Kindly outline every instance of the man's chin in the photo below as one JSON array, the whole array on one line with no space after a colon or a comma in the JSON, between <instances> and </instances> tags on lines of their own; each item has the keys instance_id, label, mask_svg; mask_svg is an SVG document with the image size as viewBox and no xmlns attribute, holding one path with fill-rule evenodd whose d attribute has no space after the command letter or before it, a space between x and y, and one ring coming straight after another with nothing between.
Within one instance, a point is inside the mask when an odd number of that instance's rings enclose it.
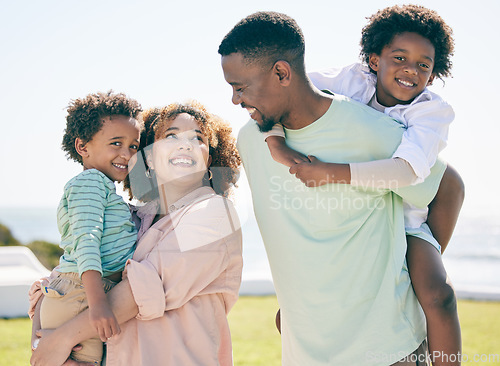
<instances>
[{"instance_id":1,"label":"man's chin","mask_svg":"<svg viewBox=\"0 0 500 366\"><path fill-rule=\"evenodd\" d=\"M267 120L269 121L263 121L262 123L258 123L257 121L257 125L261 133L269 132L273 128L276 123L276 122Z\"/></svg>"}]
</instances>

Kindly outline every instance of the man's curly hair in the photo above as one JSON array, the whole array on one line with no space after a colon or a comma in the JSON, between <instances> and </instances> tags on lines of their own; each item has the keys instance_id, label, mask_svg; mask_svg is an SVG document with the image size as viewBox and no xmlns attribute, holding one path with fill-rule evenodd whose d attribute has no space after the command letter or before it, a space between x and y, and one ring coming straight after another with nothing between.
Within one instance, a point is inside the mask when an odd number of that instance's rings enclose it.
<instances>
[{"instance_id":1,"label":"man's curly hair","mask_svg":"<svg viewBox=\"0 0 500 366\"><path fill-rule=\"evenodd\" d=\"M83 165L82 159L75 149L75 138L79 138L85 143L89 142L93 137L102 127L104 122L103 117L124 116L138 119L142 110L141 105L135 100L128 97L122 93L114 93L110 91L106 93L98 92L100 93L90 94L83 98L72 100L67 108L66 127L63 138L62 144L62 148L66 153L67 157Z\"/></svg>"},{"instance_id":2,"label":"man's curly hair","mask_svg":"<svg viewBox=\"0 0 500 366\"><path fill-rule=\"evenodd\" d=\"M143 150L155 142L166 137L166 131L174 119L179 115L185 113L193 117L198 123L200 127L200 131L207 137L209 146L209 153L212 159L210 169L212 172L212 179L203 181L205 185L210 185L217 194L227 197L231 194L234 187L239 177L239 169L241 164L241 160L236 147L236 140L232 133L232 129L228 123L216 115L209 113L203 105L196 101L192 101L184 104L174 103L162 108L152 108L145 111L142 115L142 119L144 123L144 132L142 133L139 150ZM130 198L133 199L133 192L130 186L130 179L124 181L124 189L128 190ZM135 197L144 202L154 198L151 194L141 197ZM147 162L145 158L145 154L137 154L144 157L144 162L147 168Z\"/></svg>"},{"instance_id":3,"label":"man's curly hair","mask_svg":"<svg viewBox=\"0 0 500 366\"><path fill-rule=\"evenodd\" d=\"M297 73L305 72L304 60L305 46L304 37L302 31L294 19L284 14L270 11L268 12L258 12L250 15L238 22L228 34L224 38L219 46L218 53L222 56L227 56L233 53L241 53L246 61L250 63L256 62L262 64L263 66L272 65L277 61L282 60L288 62Z\"/></svg>"},{"instance_id":4,"label":"man's curly hair","mask_svg":"<svg viewBox=\"0 0 500 366\"><path fill-rule=\"evenodd\" d=\"M390 44L395 36L407 32L416 33L429 40L433 45L435 49L435 56L433 73L440 79L451 75L450 71L452 66L451 57L454 51L454 40L452 36L452 30L436 12L419 5L406 5L400 6L397 5L380 10L368 18L369 22L362 30L361 47L360 57L369 65L369 58L372 53L380 55L384 47Z\"/></svg>"}]
</instances>

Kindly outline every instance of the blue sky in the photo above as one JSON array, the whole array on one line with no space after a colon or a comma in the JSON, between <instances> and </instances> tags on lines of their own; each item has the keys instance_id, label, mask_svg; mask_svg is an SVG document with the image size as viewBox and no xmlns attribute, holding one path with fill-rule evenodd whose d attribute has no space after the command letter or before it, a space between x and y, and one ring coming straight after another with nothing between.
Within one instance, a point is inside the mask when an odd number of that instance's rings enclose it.
<instances>
[{"instance_id":1,"label":"blue sky","mask_svg":"<svg viewBox=\"0 0 500 366\"><path fill-rule=\"evenodd\" d=\"M256 1L248 2L218 1L92 1L4 1L0 17L0 105L2 113L0 154L2 206L56 206L65 183L82 169L77 164L66 160L60 146L65 123L65 109L70 99L82 97L91 92L112 90L123 92L140 101L144 107L161 106L176 101L196 99L207 105L210 110L228 120L236 131L249 119L246 111L230 103L231 90L223 79L217 47L225 34L243 17L258 10L273 10L286 13L294 17L302 28L306 38L306 65L309 70L352 63L358 60L360 31L369 15L382 8L399 2L377 0L343 1ZM456 118L451 127L448 146L441 155L458 169L466 182L467 197L463 213L469 215L497 215L500 198L496 186L500 176L496 161L499 156L500 117L496 107L500 100L500 77L496 63L500 58L497 27L500 2L493 0L478 0L463 6L459 1L430 0L416 2L436 10L454 30L456 45L452 78L443 85L439 80L431 89L443 96L455 109Z\"/></svg>"}]
</instances>

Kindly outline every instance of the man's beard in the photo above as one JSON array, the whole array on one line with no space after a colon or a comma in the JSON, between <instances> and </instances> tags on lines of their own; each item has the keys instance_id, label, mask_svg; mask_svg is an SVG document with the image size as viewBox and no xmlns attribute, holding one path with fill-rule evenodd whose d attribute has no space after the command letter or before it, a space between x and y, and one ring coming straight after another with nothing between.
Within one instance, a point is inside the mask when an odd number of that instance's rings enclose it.
<instances>
[{"instance_id":1,"label":"man's beard","mask_svg":"<svg viewBox=\"0 0 500 366\"><path fill-rule=\"evenodd\" d=\"M273 119L264 119L263 117L263 120L261 124L257 123L260 132L269 132L277 122Z\"/></svg>"}]
</instances>

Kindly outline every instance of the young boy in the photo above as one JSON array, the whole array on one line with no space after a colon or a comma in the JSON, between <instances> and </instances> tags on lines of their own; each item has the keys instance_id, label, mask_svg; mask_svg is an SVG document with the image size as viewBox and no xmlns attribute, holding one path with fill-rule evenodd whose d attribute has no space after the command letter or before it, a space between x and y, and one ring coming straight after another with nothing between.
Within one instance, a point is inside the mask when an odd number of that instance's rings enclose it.
<instances>
[{"instance_id":1,"label":"young boy","mask_svg":"<svg viewBox=\"0 0 500 366\"><path fill-rule=\"evenodd\" d=\"M88 307L90 311L90 320L100 336L83 342L81 350L73 352L71 356L75 360L100 364L103 353L103 342L114 335L120 333L120 328L110 308L105 295L121 278L121 273L127 260L132 257L137 237L137 230L131 219L129 208L121 196L117 195L114 182L123 181L128 173L128 161L138 150L141 126L137 120L142 108L136 101L128 98L123 94L107 93L90 94L82 99L74 100L68 109L67 124L62 145L69 158L83 165L83 172L72 178L64 187L64 193L59 205L57 215L62 247L64 252L56 269L58 273L42 291L45 296L40 306L40 323L34 318L33 329L58 327Z\"/></svg>"},{"instance_id":2,"label":"young boy","mask_svg":"<svg viewBox=\"0 0 500 366\"><path fill-rule=\"evenodd\" d=\"M400 145L391 159L368 162L341 164L321 162L313 156L306 157L286 146L282 127L278 125L265 137L273 158L277 161L290 167L290 172L310 187L331 183L342 183L365 187L386 188L396 188L420 183L428 176L439 152L445 147L449 125L455 117L452 108L437 95L426 89L435 79L449 76L454 45L451 28L433 11L417 5L392 6L379 11L369 18L369 24L362 29L361 56L367 65L357 64L338 70L332 69L308 74L317 88L345 95L387 114L407 126ZM442 233L439 222L429 223L440 242L436 241L426 223L429 210L416 208L406 204L405 216L408 238L407 260L414 289L427 317L428 341L434 365L444 365L450 355L458 355L461 350L461 335L453 289L448 282L440 255L445 248L451 235L461 203L461 196L456 196L460 202L451 222L449 233Z\"/></svg>"}]
</instances>

